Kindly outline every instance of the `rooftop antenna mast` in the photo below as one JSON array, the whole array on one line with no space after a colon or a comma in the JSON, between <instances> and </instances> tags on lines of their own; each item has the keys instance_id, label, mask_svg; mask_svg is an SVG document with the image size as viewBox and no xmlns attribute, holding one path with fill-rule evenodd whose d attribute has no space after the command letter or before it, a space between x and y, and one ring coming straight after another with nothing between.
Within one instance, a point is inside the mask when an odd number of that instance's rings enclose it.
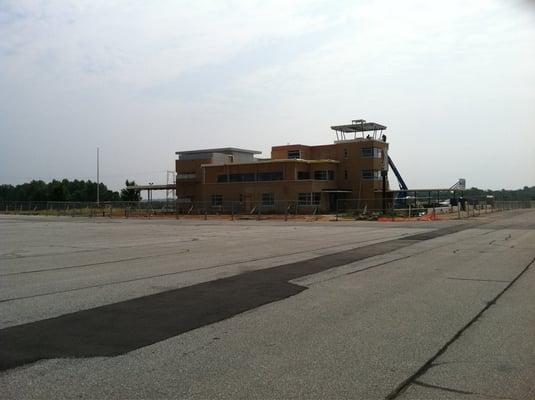
<instances>
[{"instance_id":1,"label":"rooftop antenna mast","mask_svg":"<svg viewBox=\"0 0 535 400\"><path fill-rule=\"evenodd\" d=\"M360 124L361 126L362 135L364 138L364 123L367 122L363 119L358 119L356 120L352 120L352 123L355 125ZM355 129L354 135L354 139L356 139L357 132Z\"/></svg>"}]
</instances>

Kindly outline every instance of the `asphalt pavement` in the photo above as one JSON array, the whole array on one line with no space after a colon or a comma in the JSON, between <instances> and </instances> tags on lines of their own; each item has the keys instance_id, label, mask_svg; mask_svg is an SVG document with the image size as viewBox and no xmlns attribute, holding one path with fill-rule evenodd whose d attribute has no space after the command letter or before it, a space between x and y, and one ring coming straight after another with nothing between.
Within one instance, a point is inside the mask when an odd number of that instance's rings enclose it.
<instances>
[{"instance_id":1,"label":"asphalt pavement","mask_svg":"<svg viewBox=\"0 0 535 400\"><path fill-rule=\"evenodd\" d=\"M535 399L535 210L524 210L492 214L460 221L389 223L347 221L341 222L118 220L51 217L0 216L0 392L6 398L138 398L231 399L240 398L435 399L480 398Z\"/></svg>"}]
</instances>

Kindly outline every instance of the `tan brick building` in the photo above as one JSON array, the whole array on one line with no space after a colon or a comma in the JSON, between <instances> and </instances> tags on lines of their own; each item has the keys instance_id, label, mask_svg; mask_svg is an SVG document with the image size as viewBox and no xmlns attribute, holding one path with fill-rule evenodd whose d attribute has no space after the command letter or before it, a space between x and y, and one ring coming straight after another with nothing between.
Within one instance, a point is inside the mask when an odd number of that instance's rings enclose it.
<instances>
[{"instance_id":1,"label":"tan brick building","mask_svg":"<svg viewBox=\"0 0 535 400\"><path fill-rule=\"evenodd\" d=\"M177 152L176 169L176 191L178 203L184 205L203 202L208 207L216 208L231 204L239 206L247 210L260 206L264 210L282 211L285 207L296 206L303 210L316 208L322 211L335 211L338 199L362 199L362 204L372 208L379 208L382 200L383 179L380 172L386 170L388 145L386 136L382 134L386 127L382 125L356 120L352 124L330 127L336 132L337 140L332 144L312 146L297 144L272 147L270 159L261 159L254 157L261 152L236 148L224 148ZM385 176L385 189L389 190L388 180Z\"/></svg>"}]
</instances>

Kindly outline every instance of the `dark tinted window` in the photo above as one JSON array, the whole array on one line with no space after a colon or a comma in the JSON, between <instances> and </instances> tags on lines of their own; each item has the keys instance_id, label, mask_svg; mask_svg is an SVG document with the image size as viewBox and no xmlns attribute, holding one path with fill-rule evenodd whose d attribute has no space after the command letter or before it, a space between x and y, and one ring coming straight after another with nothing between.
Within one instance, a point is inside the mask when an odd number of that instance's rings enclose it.
<instances>
[{"instance_id":1,"label":"dark tinted window","mask_svg":"<svg viewBox=\"0 0 535 400\"><path fill-rule=\"evenodd\" d=\"M320 203L321 193L319 192L313 192L311 193L299 193L298 196L298 204L301 205L319 205Z\"/></svg>"},{"instance_id":2,"label":"dark tinted window","mask_svg":"<svg viewBox=\"0 0 535 400\"><path fill-rule=\"evenodd\" d=\"M334 178L334 171L330 170L316 170L318 171L314 171L314 179L317 180L333 180Z\"/></svg>"},{"instance_id":3,"label":"dark tinted window","mask_svg":"<svg viewBox=\"0 0 535 400\"><path fill-rule=\"evenodd\" d=\"M310 173L307 171L298 171L297 175L297 179L300 180L305 180L310 179Z\"/></svg>"},{"instance_id":4,"label":"dark tinted window","mask_svg":"<svg viewBox=\"0 0 535 400\"><path fill-rule=\"evenodd\" d=\"M269 206L274 205L274 194L272 193L262 193L262 205L265 206Z\"/></svg>"},{"instance_id":5,"label":"dark tinted window","mask_svg":"<svg viewBox=\"0 0 535 400\"><path fill-rule=\"evenodd\" d=\"M257 175L257 180L260 181L270 181L283 180L283 175L282 171L278 171L276 172L259 172Z\"/></svg>"},{"instance_id":6,"label":"dark tinted window","mask_svg":"<svg viewBox=\"0 0 535 400\"><path fill-rule=\"evenodd\" d=\"M218 195L216 194L211 196L211 202L212 206L221 206L223 201L223 199L222 195Z\"/></svg>"},{"instance_id":7,"label":"dark tinted window","mask_svg":"<svg viewBox=\"0 0 535 400\"><path fill-rule=\"evenodd\" d=\"M301 151L299 150L289 150L287 154L288 154L288 159L300 159L301 157Z\"/></svg>"}]
</instances>

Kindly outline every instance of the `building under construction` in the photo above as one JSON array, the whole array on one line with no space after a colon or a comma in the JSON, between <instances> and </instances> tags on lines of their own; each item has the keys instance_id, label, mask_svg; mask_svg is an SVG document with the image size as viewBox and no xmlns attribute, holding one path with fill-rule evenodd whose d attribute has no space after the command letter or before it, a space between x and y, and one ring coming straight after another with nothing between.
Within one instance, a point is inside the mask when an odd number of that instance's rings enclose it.
<instances>
[{"instance_id":1,"label":"building under construction","mask_svg":"<svg viewBox=\"0 0 535 400\"><path fill-rule=\"evenodd\" d=\"M302 209L329 211L335 210L339 199L361 199L368 208L380 208L392 202L387 173L389 163L387 138L385 134L386 126L362 120L355 120L350 124L330 127L336 133L336 140L331 144L311 146L300 144L272 146L270 159L257 158L258 151L230 147L177 152L176 169L176 189L177 203L186 208L191 204L203 203L210 207L222 207L226 204L237 204L247 210L257 207L267 210L279 211L288 204L294 204Z\"/></svg>"}]
</instances>

